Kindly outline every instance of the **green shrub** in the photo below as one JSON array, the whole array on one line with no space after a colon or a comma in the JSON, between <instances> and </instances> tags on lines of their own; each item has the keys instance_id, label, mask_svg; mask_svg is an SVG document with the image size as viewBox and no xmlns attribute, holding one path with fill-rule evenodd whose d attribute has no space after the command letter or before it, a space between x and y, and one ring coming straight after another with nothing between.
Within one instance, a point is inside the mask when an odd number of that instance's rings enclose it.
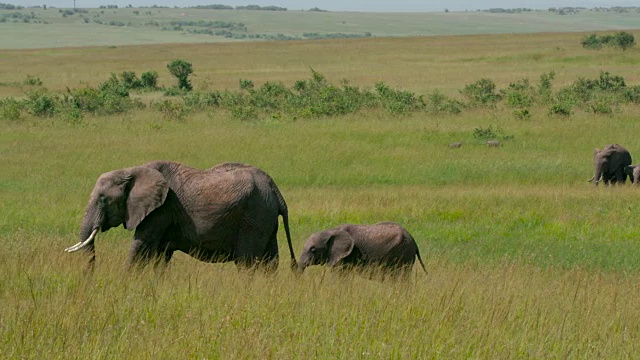
<instances>
[{"instance_id":1,"label":"green shrub","mask_svg":"<svg viewBox=\"0 0 640 360\"><path fill-rule=\"evenodd\" d=\"M167 119L175 120L179 120L183 119L188 114L188 110L186 106L182 103L165 99L159 102L154 104L154 108L161 112L162 115Z\"/></svg>"},{"instance_id":2,"label":"green shrub","mask_svg":"<svg viewBox=\"0 0 640 360\"><path fill-rule=\"evenodd\" d=\"M595 34L592 34L584 38L581 43L584 48L593 49L601 49L605 45L612 47L619 48L625 51L631 47L635 46L635 40L633 35L629 33L623 31L612 35L604 35L599 37Z\"/></svg>"},{"instance_id":3,"label":"green shrub","mask_svg":"<svg viewBox=\"0 0 640 360\"><path fill-rule=\"evenodd\" d=\"M590 34L582 39L581 44L584 48L597 50L601 49L603 45L600 38L594 33Z\"/></svg>"},{"instance_id":4,"label":"green shrub","mask_svg":"<svg viewBox=\"0 0 640 360\"><path fill-rule=\"evenodd\" d=\"M50 117L54 115L55 111L55 97L51 95L45 90L35 90L37 91L32 91L27 94L26 107L29 113L35 116L40 117Z\"/></svg>"},{"instance_id":5,"label":"green shrub","mask_svg":"<svg viewBox=\"0 0 640 360\"><path fill-rule=\"evenodd\" d=\"M567 117L571 115L572 113L572 106L570 102L566 101L567 102L560 102L553 104L549 107L548 114L551 115L558 115Z\"/></svg>"},{"instance_id":6,"label":"green shrub","mask_svg":"<svg viewBox=\"0 0 640 360\"><path fill-rule=\"evenodd\" d=\"M521 120L526 120L530 119L531 115L529 110L525 108L520 108L522 109L516 109L512 112L515 118Z\"/></svg>"},{"instance_id":7,"label":"green shrub","mask_svg":"<svg viewBox=\"0 0 640 360\"><path fill-rule=\"evenodd\" d=\"M11 97L3 99L0 99L0 118L8 120L16 120L20 119L22 110L23 110L24 106L23 102L17 100Z\"/></svg>"},{"instance_id":8,"label":"green shrub","mask_svg":"<svg viewBox=\"0 0 640 360\"><path fill-rule=\"evenodd\" d=\"M633 35L629 33L623 31L615 34L613 40L611 41L613 46L621 48L624 51L636 45L635 40Z\"/></svg>"},{"instance_id":9,"label":"green shrub","mask_svg":"<svg viewBox=\"0 0 640 360\"><path fill-rule=\"evenodd\" d=\"M535 90L529 83L528 79L522 79L515 83L510 83L506 89L500 91L501 97L506 99L507 105L513 108L520 108L527 107L531 106L534 101Z\"/></svg>"},{"instance_id":10,"label":"green shrub","mask_svg":"<svg viewBox=\"0 0 640 360\"><path fill-rule=\"evenodd\" d=\"M640 104L640 85L633 85L635 86L630 86L625 89L623 95L626 100L635 104Z\"/></svg>"},{"instance_id":11,"label":"green shrub","mask_svg":"<svg viewBox=\"0 0 640 360\"><path fill-rule=\"evenodd\" d=\"M418 97L412 92L393 89L382 82L375 83L375 89L380 99L382 106L388 111L393 114L402 114L424 107L424 103L421 97Z\"/></svg>"},{"instance_id":12,"label":"green shrub","mask_svg":"<svg viewBox=\"0 0 640 360\"><path fill-rule=\"evenodd\" d=\"M122 82L117 78L116 74L112 73L109 79L99 85L99 89L101 92L110 94L114 96L121 97L129 97L129 88Z\"/></svg>"},{"instance_id":13,"label":"green shrub","mask_svg":"<svg viewBox=\"0 0 640 360\"><path fill-rule=\"evenodd\" d=\"M507 135L501 127L497 126L490 125L486 128L478 127L479 128L474 128L473 133L473 137L477 140L485 141L488 140L496 140L498 139L503 140L507 140L515 138L513 135Z\"/></svg>"},{"instance_id":14,"label":"green shrub","mask_svg":"<svg viewBox=\"0 0 640 360\"><path fill-rule=\"evenodd\" d=\"M466 85L464 89L459 92L465 97L466 97L471 105L491 105L495 103L501 99L500 95L495 92L496 88L495 83L491 80L486 78L482 78L474 83Z\"/></svg>"},{"instance_id":15,"label":"green shrub","mask_svg":"<svg viewBox=\"0 0 640 360\"><path fill-rule=\"evenodd\" d=\"M43 83L39 77L36 77L31 75L27 75L25 80L23 82L24 85L33 86L41 86Z\"/></svg>"},{"instance_id":16,"label":"green shrub","mask_svg":"<svg viewBox=\"0 0 640 360\"><path fill-rule=\"evenodd\" d=\"M157 89L158 72L154 71L153 71L142 72L140 80L142 88L147 89Z\"/></svg>"},{"instance_id":17,"label":"green shrub","mask_svg":"<svg viewBox=\"0 0 640 360\"><path fill-rule=\"evenodd\" d=\"M133 71L125 71L121 73L121 81L123 85L124 86L128 89L139 89L143 87L142 83L141 81Z\"/></svg>"},{"instance_id":18,"label":"green shrub","mask_svg":"<svg viewBox=\"0 0 640 360\"><path fill-rule=\"evenodd\" d=\"M172 75L178 79L178 87L182 90L188 91L192 90L192 86L188 78L193 72L192 64L183 60L174 60L167 64L167 67L171 75Z\"/></svg>"},{"instance_id":19,"label":"green shrub","mask_svg":"<svg viewBox=\"0 0 640 360\"><path fill-rule=\"evenodd\" d=\"M221 94L218 92L190 92L183 97L185 106L189 108L196 108L201 109L208 108L220 105L221 99Z\"/></svg>"},{"instance_id":20,"label":"green shrub","mask_svg":"<svg viewBox=\"0 0 640 360\"><path fill-rule=\"evenodd\" d=\"M231 113L234 118L241 120L250 120L254 119L258 117L258 113L254 107L245 105L246 106L236 106L232 108L231 109Z\"/></svg>"},{"instance_id":21,"label":"green shrub","mask_svg":"<svg viewBox=\"0 0 640 360\"><path fill-rule=\"evenodd\" d=\"M619 91L625 88L626 86L625 82L623 77L609 74L609 72L601 71L597 80L596 79L598 88L603 91L614 92Z\"/></svg>"},{"instance_id":22,"label":"green shrub","mask_svg":"<svg viewBox=\"0 0 640 360\"><path fill-rule=\"evenodd\" d=\"M614 107L618 105L616 99L610 96L597 96L586 105L588 105L587 110L595 114L600 114L609 115L614 112Z\"/></svg>"},{"instance_id":23,"label":"green shrub","mask_svg":"<svg viewBox=\"0 0 640 360\"><path fill-rule=\"evenodd\" d=\"M97 114L104 106L104 94L99 90L94 88L88 87L73 89L74 90L67 89L67 96L64 98L65 102L72 104L73 106L82 111Z\"/></svg>"},{"instance_id":24,"label":"green shrub","mask_svg":"<svg viewBox=\"0 0 640 360\"><path fill-rule=\"evenodd\" d=\"M427 96L427 100L425 108L428 113L432 113L436 114L438 113L457 114L461 112L464 108L463 104L457 100L449 98L435 89L432 93Z\"/></svg>"},{"instance_id":25,"label":"green shrub","mask_svg":"<svg viewBox=\"0 0 640 360\"><path fill-rule=\"evenodd\" d=\"M254 84L251 80L241 79L239 81L240 89L250 91L254 89Z\"/></svg>"},{"instance_id":26,"label":"green shrub","mask_svg":"<svg viewBox=\"0 0 640 360\"><path fill-rule=\"evenodd\" d=\"M538 102L543 104L547 104L552 100L553 94L553 88L552 81L555 77L555 73L556 72L552 71L548 73L544 73L540 76L539 81L537 87L537 94Z\"/></svg>"},{"instance_id":27,"label":"green shrub","mask_svg":"<svg viewBox=\"0 0 640 360\"><path fill-rule=\"evenodd\" d=\"M165 88L163 94L166 96L183 96L188 94L188 90L184 90L176 86L172 86L174 87Z\"/></svg>"}]
</instances>

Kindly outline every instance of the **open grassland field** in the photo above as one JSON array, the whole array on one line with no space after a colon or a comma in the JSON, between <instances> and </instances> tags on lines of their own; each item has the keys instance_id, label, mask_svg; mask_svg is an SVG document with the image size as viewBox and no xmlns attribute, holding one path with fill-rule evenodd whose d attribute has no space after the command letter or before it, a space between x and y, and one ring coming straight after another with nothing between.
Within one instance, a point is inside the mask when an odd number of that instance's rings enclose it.
<instances>
[{"instance_id":1,"label":"open grassland field","mask_svg":"<svg viewBox=\"0 0 640 360\"><path fill-rule=\"evenodd\" d=\"M15 48L128 45L181 42L186 43L298 39L336 37L361 37L416 36L508 33L562 32L637 29L640 16L637 8L628 8L623 11L584 9L565 15L545 10L516 13L494 13L477 11L440 13L392 13L338 12L285 11L215 10L186 8L182 9L158 8L92 9L56 9L27 8L18 10L0 10L0 49Z\"/></svg>"},{"instance_id":2,"label":"open grassland field","mask_svg":"<svg viewBox=\"0 0 640 360\"><path fill-rule=\"evenodd\" d=\"M458 114L435 114L420 110L396 116L375 107L344 116L302 118L273 114L242 122L227 110L214 107L173 119L153 106L108 116L85 116L72 122L58 117L42 118L24 114L17 120L0 119L0 305L0 358L116 358L120 359L201 358L299 359L304 358L489 358L634 359L640 351L640 226L640 190L630 185L597 188L585 181L593 175L593 149L612 142L624 145L637 160L640 155L640 108L631 103L618 106L608 115L575 110L571 116L549 116L546 108L531 106L531 117L519 120L502 103L496 106L467 109ZM203 169L228 160L248 163L264 169L274 178L288 203L294 249L298 254L310 233L344 223L400 222L414 235L430 275L425 277L417 265L409 281L375 281L314 267L297 277L288 270L286 242L280 229L280 268L272 275L237 271L233 264L206 264L178 253L166 270L149 268L131 273L124 269L132 233L119 227L98 235L96 271L89 277L83 271L88 259L62 250L78 241L79 226L88 197L99 173L159 159L173 160ZM194 64L193 89L238 89L240 79L252 79L257 87L269 81L287 84L309 77L309 66L337 84L342 78L357 86L370 87L378 81L423 95L438 89L449 97L480 78L492 79L500 88L525 77L536 83L540 74L555 71L554 89L570 84L580 77L597 78L601 70L623 77L629 86L640 84L639 49L589 51L579 45L583 34L542 34L368 39L57 49L13 50L0 53L2 66L0 97L22 97L33 88L20 82L28 75L37 76L52 92L100 84L111 72L156 70L161 84L170 87L174 81L167 73L166 62L180 57ZM474 136L474 129L489 127L504 135L502 147L490 148ZM148 104L166 97L160 91L131 94ZM456 140L464 144L455 150L447 146Z\"/></svg>"}]
</instances>

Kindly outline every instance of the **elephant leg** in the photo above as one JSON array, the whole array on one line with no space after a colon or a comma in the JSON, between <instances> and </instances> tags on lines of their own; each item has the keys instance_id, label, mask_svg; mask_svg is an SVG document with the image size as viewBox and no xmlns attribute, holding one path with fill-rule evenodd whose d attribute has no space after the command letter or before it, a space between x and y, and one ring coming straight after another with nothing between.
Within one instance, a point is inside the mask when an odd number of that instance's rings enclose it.
<instances>
[{"instance_id":1,"label":"elephant leg","mask_svg":"<svg viewBox=\"0 0 640 360\"><path fill-rule=\"evenodd\" d=\"M128 263L130 268L136 265L143 267L149 263L155 255L157 255L156 249L154 249L144 242L138 239L134 239L132 242L129 253L129 259Z\"/></svg>"},{"instance_id":2,"label":"elephant leg","mask_svg":"<svg viewBox=\"0 0 640 360\"><path fill-rule=\"evenodd\" d=\"M136 265L143 267L151 262L156 266L167 265L173 256L174 251L166 247L149 246L149 245L140 240L134 240L130 248L129 259L129 267Z\"/></svg>"},{"instance_id":3,"label":"elephant leg","mask_svg":"<svg viewBox=\"0 0 640 360\"><path fill-rule=\"evenodd\" d=\"M623 168L621 167L616 170L616 174L617 180L620 184L624 184L626 181L626 173L625 173Z\"/></svg>"},{"instance_id":4,"label":"elephant leg","mask_svg":"<svg viewBox=\"0 0 640 360\"><path fill-rule=\"evenodd\" d=\"M260 265L265 268L266 271L270 272L274 272L278 268L279 258L277 239L277 227L273 234L270 238L265 251L260 262Z\"/></svg>"},{"instance_id":5,"label":"elephant leg","mask_svg":"<svg viewBox=\"0 0 640 360\"><path fill-rule=\"evenodd\" d=\"M277 256L277 240L275 243L275 249L265 234L264 227L258 226L251 221L245 221L239 232L238 241L236 245L234 260L235 264L239 267L248 268L261 264L265 258L266 254L275 252ZM272 247L268 248L270 244Z\"/></svg>"}]
</instances>

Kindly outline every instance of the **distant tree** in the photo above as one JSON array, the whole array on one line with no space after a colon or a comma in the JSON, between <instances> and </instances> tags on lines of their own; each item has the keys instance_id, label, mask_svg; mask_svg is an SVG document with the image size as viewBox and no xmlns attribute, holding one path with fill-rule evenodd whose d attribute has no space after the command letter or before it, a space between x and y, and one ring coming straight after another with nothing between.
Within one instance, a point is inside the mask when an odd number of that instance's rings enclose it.
<instances>
[{"instance_id":1,"label":"distant tree","mask_svg":"<svg viewBox=\"0 0 640 360\"><path fill-rule=\"evenodd\" d=\"M612 46L616 46L621 48L624 52L625 51L629 48L635 46L635 40L633 35L629 33L625 32L618 32L614 37Z\"/></svg>"},{"instance_id":2,"label":"distant tree","mask_svg":"<svg viewBox=\"0 0 640 360\"><path fill-rule=\"evenodd\" d=\"M172 75L178 79L178 87L183 90L189 91L192 90L192 86L188 77L193 73L192 64L183 60L174 60L167 64L167 67L171 75Z\"/></svg>"}]
</instances>

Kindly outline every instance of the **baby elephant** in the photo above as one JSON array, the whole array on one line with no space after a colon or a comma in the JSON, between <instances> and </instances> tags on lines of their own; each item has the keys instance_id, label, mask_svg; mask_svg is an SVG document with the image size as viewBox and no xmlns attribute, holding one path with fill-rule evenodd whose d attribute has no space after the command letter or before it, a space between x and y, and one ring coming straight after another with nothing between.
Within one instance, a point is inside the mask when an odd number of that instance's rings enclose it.
<instances>
[{"instance_id":1,"label":"baby elephant","mask_svg":"<svg viewBox=\"0 0 640 360\"><path fill-rule=\"evenodd\" d=\"M352 267L362 269L378 267L386 272L388 271L395 275L404 274L409 274L417 257L425 273L427 272L419 252L416 242L406 229L393 222L383 222L372 225L363 225L345 224L337 227L312 234L305 243L298 265L298 269L301 273L307 266L317 264L327 264L332 267Z\"/></svg>"}]
</instances>

